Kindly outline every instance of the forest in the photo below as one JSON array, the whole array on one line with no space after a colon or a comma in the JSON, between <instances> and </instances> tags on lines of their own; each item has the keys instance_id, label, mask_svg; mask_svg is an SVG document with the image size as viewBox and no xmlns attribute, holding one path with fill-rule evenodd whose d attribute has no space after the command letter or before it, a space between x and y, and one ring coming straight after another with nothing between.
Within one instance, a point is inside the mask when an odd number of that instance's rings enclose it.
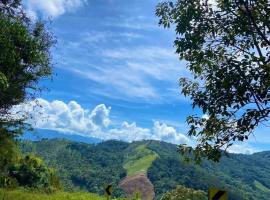
<instances>
[{"instance_id":1,"label":"forest","mask_svg":"<svg viewBox=\"0 0 270 200\"><path fill-rule=\"evenodd\" d=\"M250 155L236 154L231 154L223 157L219 163L205 160L199 165L192 163L187 163L182 156L177 153L177 146L172 144L156 141L145 141L129 143L118 141L108 141L97 144L87 144L56 139L52 140L45 140L34 142L24 141L21 146L23 153L32 153L42 158L51 167L56 169L65 189L72 192L75 188L91 192L102 194L104 193L104 184L112 183L115 189L115 195L119 197L125 193L118 186L120 180L128 174L125 168L126 159L132 157L138 160L146 155L150 152L145 151L140 154L134 150L143 145L157 155L149 167L147 165L147 174L155 189L156 199L160 199L166 192L174 189L179 185L207 192L209 187L218 186L229 191L230 199L266 199L270 194L270 169L269 164L270 152L261 152ZM112 163L115 168L111 169Z\"/></svg>"}]
</instances>

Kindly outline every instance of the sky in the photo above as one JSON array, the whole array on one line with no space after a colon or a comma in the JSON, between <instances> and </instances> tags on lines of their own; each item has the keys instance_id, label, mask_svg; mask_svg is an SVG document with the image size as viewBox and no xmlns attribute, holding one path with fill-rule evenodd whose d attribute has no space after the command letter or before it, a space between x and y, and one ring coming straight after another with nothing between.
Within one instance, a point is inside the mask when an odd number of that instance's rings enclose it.
<instances>
[{"instance_id":1,"label":"sky","mask_svg":"<svg viewBox=\"0 0 270 200\"><path fill-rule=\"evenodd\" d=\"M187 137L188 126L185 122L186 117L193 114L201 115L201 111L192 109L190 100L181 95L178 83L179 78L183 76L188 77L192 75L185 68L185 61L180 61L175 53L173 42L176 36L173 29L165 29L158 25L158 19L155 15L155 7L159 1L154 0L28 0L23 0L24 7L33 20L40 19L51 20L48 26L53 33L57 40L57 44L52 50L52 54L54 67L53 78L41 82L42 87L46 88L37 99L39 106L35 106L34 102L18 106L33 112L33 126L38 129L47 129L60 131L67 134L77 134L89 137L96 137L104 140L111 139L117 139L127 141L133 141L145 139L154 139L179 144L187 143L194 146L195 140ZM240 143L233 146L230 151L237 153L251 153L264 150L269 150L270 138L267 134L268 127L259 127L248 143Z\"/></svg>"}]
</instances>

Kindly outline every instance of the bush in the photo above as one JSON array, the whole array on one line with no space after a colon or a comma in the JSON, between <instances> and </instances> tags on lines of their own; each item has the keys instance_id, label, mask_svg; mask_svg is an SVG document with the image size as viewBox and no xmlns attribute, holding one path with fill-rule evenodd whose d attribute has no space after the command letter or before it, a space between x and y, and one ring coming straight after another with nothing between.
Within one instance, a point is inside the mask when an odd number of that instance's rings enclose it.
<instances>
[{"instance_id":1,"label":"bush","mask_svg":"<svg viewBox=\"0 0 270 200\"><path fill-rule=\"evenodd\" d=\"M185 186L177 186L177 188L176 189L166 193L166 195L165 193L161 199L162 200L207 200L207 195L204 191L196 190L184 187Z\"/></svg>"},{"instance_id":2,"label":"bush","mask_svg":"<svg viewBox=\"0 0 270 200\"><path fill-rule=\"evenodd\" d=\"M21 186L30 188L37 189L47 192L53 192L53 191L61 189L61 185L59 180L54 170L50 168L46 167L41 159L31 155L27 155L19 160L18 164L17 164L10 168L10 178L15 179L17 180L18 186Z\"/></svg>"}]
</instances>

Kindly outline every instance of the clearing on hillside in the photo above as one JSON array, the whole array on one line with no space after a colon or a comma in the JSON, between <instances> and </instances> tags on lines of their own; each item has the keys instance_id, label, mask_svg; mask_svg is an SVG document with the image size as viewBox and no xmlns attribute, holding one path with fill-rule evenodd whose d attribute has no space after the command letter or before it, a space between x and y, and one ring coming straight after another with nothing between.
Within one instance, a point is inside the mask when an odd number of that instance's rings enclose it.
<instances>
[{"instance_id":1,"label":"clearing on hillside","mask_svg":"<svg viewBox=\"0 0 270 200\"><path fill-rule=\"evenodd\" d=\"M139 192L143 200L153 200L155 196L154 190L154 186L153 185L144 173L140 173L132 176L128 176L121 181L120 184L121 188L125 191L128 197L132 197L135 193Z\"/></svg>"},{"instance_id":2,"label":"clearing on hillside","mask_svg":"<svg viewBox=\"0 0 270 200\"><path fill-rule=\"evenodd\" d=\"M158 156L156 153L148 149L147 149L146 145L141 145L137 147L136 147L134 151L131 152L126 155L126 159L124 165L124 169L128 170L127 171L127 175L130 176L140 173L146 173L148 169L151 165L152 163Z\"/></svg>"}]
</instances>

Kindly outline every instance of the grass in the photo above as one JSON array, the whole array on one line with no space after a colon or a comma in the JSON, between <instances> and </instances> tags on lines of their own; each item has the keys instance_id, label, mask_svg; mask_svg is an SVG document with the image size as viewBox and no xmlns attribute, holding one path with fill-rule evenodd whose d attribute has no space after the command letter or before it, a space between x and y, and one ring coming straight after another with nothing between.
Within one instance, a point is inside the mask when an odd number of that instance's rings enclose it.
<instances>
[{"instance_id":1,"label":"grass","mask_svg":"<svg viewBox=\"0 0 270 200\"><path fill-rule=\"evenodd\" d=\"M255 180L254 183L255 187L264 192L270 192L270 189L266 187L262 184L259 182Z\"/></svg>"},{"instance_id":2,"label":"grass","mask_svg":"<svg viewBox=\"0 0 270 200\"><path fill-rule=\"evenodd\" d=\"M34 192L30 192L26 190L21 189L13 190L8 190L0 189L0 200L105 200L106 198L99 196L98 195L84 192L77 192L73 193L63 192L58 192L51 194L47 194Z\"/></svg>"},{"instance_id":3,"label":"grass","mask_svg":"<svg viewBox=\"0 0 270 200\"><path fill-rule=\"evenodd\" d=\"M138 173L146 173L148 169L151 165L152 163L158 156L156 153L148 149L147 149L146 145L141 145L136 148L135 147L135 151L129 153L126 157L124 167L127 171L127 173L130 177L130 175L134 175Z\"/></svg>"},{"instance_id":4,"label":"grass","mask_svg":"<svg viewBox=\"0 0 270 200\"><path fill-rule=\"evenodd\" d=\"M48 194L36 192L31 192L25 189L19 189L11 190L1 189L0 187L0 200L107 200L107 198L100 196L96 194L84 192L72 192L74 193L68 192L56 192L52 194ZM111 198L111 200L142 200L139 198L133 198L129 199L123 198Z\"/></svg>"}]
</instances>

